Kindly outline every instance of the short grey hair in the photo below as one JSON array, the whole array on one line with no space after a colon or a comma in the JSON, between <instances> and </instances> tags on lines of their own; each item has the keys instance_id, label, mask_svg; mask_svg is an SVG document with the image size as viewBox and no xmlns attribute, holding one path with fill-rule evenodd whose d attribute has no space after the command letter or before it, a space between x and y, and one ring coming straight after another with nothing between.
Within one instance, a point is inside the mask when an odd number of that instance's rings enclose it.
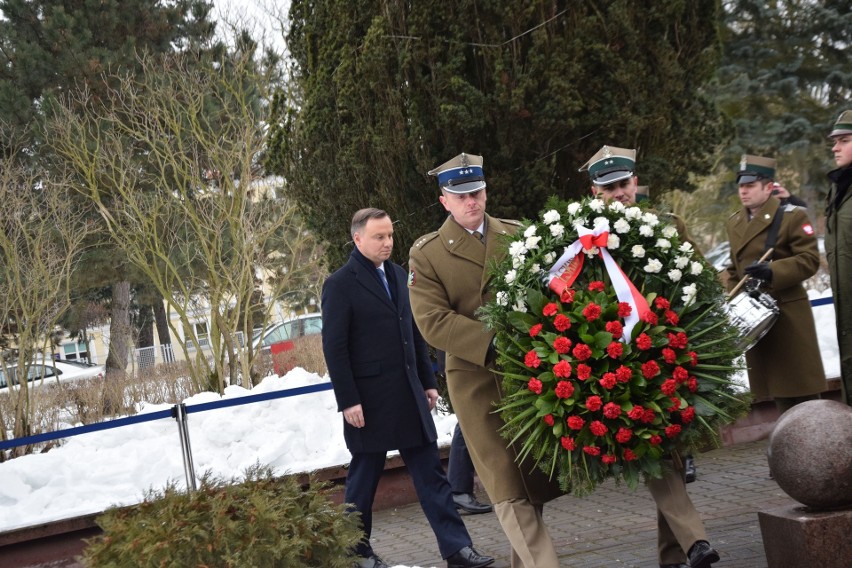
<instances>
[{"instance_id":1,"label":"short grey hair","mask_svg":"<svg viewBox=\"0 0 852 568\"><path fill-rule=\"evenodd\" d=\"M352 218L350 232L353 239L356 233L360 233L371 219L382 219L390 216L383 210L376 208L365 208L356 211Z\"/></svg>"}]
</instances>

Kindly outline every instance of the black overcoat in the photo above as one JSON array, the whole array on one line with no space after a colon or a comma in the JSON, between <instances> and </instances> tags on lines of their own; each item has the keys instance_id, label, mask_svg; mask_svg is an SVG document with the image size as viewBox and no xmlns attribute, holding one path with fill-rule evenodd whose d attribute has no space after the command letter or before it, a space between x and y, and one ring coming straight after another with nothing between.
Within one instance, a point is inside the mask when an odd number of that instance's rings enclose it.
<instances>
[{"instance_id":1,"label":"black overcoat","mask_svg":"<svg viewBox=\"0 0 852 568\"><path fill-rule=\"evenodd\" d=\"M359 429L344 422L344 439L350 452L378 452L418 446L436 441L437 433L424 390L437 388L427 345L413 322L404 269L388 261L384 264L394 299L389 298L376 272L375 266L355 249L346 264L327 279L322 289L323 351L340 412L359 403L363 407L365 426Z\"/></svg>"}]
</instances>

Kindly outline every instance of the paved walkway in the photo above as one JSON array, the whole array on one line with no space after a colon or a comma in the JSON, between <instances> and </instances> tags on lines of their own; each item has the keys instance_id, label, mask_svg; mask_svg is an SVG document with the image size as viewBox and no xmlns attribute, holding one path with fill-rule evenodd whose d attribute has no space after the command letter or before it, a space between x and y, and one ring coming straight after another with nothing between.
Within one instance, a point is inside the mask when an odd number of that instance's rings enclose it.
<instances>
[{"instance_id":1,"label":"paved walkway","mask_svg":"<svg viewBox=\"0 0 852 568\"><path fill-rule=\"evenodd\" d=\"M766 440L739 444L697 455L698 481L687 485L690 495L704 522L712 545L720 552L721 560L713 568L767 568L767 563L758 522L757 511L795 504L769 477L766 456ZM643 487L634 491L608 482L592 495L584 498L565 496L545 506L544 516L555 542L562 567L587 568L622 567L629 568L656 568L658 564L656 553L656 518L654 502ZM386 562L405 566L446 567L437 551L437 545L418 503L408 506L374 512L373 547ZM463 516L477 549L497 558L494 568L509 568L509 547L493 513Z\"/></svg>"}]
</instances>

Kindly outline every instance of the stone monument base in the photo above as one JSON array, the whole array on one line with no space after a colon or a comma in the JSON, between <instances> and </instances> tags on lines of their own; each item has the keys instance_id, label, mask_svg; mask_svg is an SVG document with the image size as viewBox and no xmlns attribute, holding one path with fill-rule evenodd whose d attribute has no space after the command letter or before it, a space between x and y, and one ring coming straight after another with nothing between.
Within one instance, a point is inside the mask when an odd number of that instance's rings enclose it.
<instances>
[{"instance_id":1,"label":"stone monument base","mask_svg":"<svg viewBox=\"0 0 852 568\"><path fill-rule=\"evenodd\" d=\"M769 568L849 568L852 553L852 509L833 511L812 511L798 503L792 505L758 512L759 521L764 547Z\"/></svg>"}]
</instances>

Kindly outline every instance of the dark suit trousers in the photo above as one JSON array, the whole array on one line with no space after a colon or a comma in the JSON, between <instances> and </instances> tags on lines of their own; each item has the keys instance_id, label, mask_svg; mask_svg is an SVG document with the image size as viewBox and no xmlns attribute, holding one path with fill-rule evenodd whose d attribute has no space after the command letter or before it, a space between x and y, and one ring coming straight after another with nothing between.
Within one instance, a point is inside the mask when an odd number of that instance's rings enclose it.
<instances>
[{"instance_id":1,"label":"dark suit trousers","mask_svg":"<svg viewBox=\"0 0 852 568\"><path fill-rule=\"evenodd\" d=\"M448 463L447 476L451 489L453 493L473 493L474 489L474 467L459 425L457 424L454 431L451 444Z\"/></svg>"},{"instance_id":2,"label":"dark suit trousers","mask_svg":"<svg viewBox=\"0 0 852 568\"><path fill-rule=\"evenodd\" d=\"M452 500L452 494L441 464L436 442L423 446L401 449L400 453L412 478L421 506L436 537L442 558L447 558L464 547L473 545L468 532ZM351 509L361 512L365 537L356 548L356 553L364 558L374 553L369 542L372 528L372 507L378 483L384 469L386 452L352 453L346 484L344 502L354 505Z\"/></svg>"}]
</instances>

